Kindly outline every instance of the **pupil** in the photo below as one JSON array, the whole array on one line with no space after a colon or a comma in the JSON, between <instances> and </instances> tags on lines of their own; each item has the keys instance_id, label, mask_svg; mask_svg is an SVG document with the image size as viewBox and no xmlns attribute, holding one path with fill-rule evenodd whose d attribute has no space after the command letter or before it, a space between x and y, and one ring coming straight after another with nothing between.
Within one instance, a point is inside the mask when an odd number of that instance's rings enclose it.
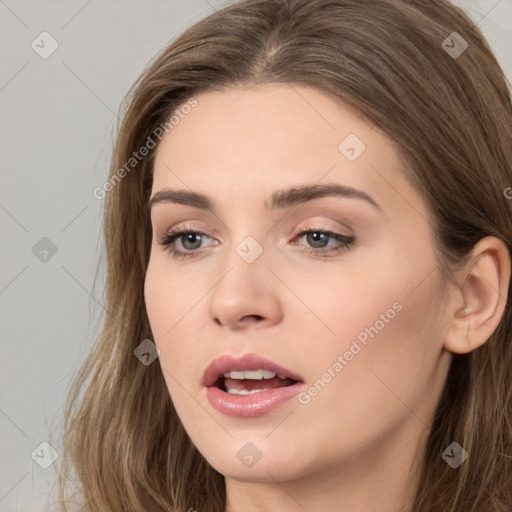
<instances>
[{"instance_id":1,"label":"pupil","mask_svg":"<svg viewBox=\"0 0 512 512\"><path fill-rule=\"evenodd\" d=\"M183 235L182 240L183 246L188 249L194 249L200 247L201 243L201 240L200 235L192 233L188 233L190 234ZM197 246L191 247L187 247L185 243L189 242L193 244L195 242Z\"/></svg>"},{"instance_id":2,"label":"pupil","mask_svg":"<svg viewBox=\"0 0 512 512\"><path fill-rule=\"evenodd\" d=\"M309 244L312 240L311 246L312 245L315 247L324 247L326 246L327 236L323 233L317 232L307 233L308 241ZM322 244L320 245L316 245L318 241Z\"/></svg>"}]
</instances>

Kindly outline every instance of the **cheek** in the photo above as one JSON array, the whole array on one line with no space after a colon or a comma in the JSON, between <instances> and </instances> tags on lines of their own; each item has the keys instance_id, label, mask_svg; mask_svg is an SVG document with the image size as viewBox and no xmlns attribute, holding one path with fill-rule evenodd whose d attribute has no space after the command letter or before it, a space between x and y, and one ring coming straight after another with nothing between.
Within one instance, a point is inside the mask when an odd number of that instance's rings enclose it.
<instances>
[{"instance_id":1,"label":"cheek","mask_svg":"<svg viewBox=\"0 0 512 512\"><path fill-rule=\"evenodd\" d=\"M164 311L168 310L167 306L171 299L166 292L167 288L164 279L158 277L158 272L150 260L146 273L144 285L144 293L145 307L152 333L153 339L152 341L157 345L160 350L160 360L162 360L162 347L161 339L170 326L165 320Z\"/></svg>"},{"instance_id":2,"label":"cheek","mask_svg":"<svg viewBox=\"0 0 512 512\"><path fill-rule=\"evenodd\" d=\"M377 364L393 377L397 375L398 364L402 364L403 374L408 374L409 370L416 369L436 357L441 349L437 331L439 319L436 315L440 308L442 280L439 272L432 272L432 268L436 268L434 256L428 243L430 239L426 236L413 246L400 238L395 237L375 251L361 251L356 259L350 262L349 270L332 279L323 302L326 321L336 334L330 337L329 350L334 348L337 355L346 353L352 367L356 360L368 370L372 364ZM349 352L358 352L357 344L361 348L355 358Z\"/></svg>"},{"instance_id":3,"label":"cheek","mask_svg":"<svg viewBox=\"0 0 512 512\"><path fill-rule=\"evenodd\" d=\"M333 311L331 319L338 334L328 347L319 345L317 353L310 356L316 371L313 380L319 384L312 386L322 391L311 390L313 395L308 406L314 409L316 417L338 425L348 434L355 447L358 438L362 446L366 440L386 435L401 424L409 421L426 424L437 399L443 380L438 370L443 341L438 337L436 312L439 308L439 280L434 276L411 292L411 281L395 275L394 279L383 280L368 293L352 295L351 300L343 299L342 303L346 309L336 318ZM337 376L333 378L326 374L330 370ZM323 382L330 379L324 387Z\"/></svg>"},{"instance_id":4,"label":"cheek","mask_svg":"<svg viewBox=\"0 0 512 512\"><path fill-rule=\"evenodd\" d=\"M168 266L163 262L160 264L149 264L144 289L147 312L155 342L160 351L159 360L166 386L179 419L202 453L211 453L210 439L212 435L222 436L222 432L211 432L216 425L205 412L204 405L200 407L197 394L200 389L199 377L195 368L193 354L200 354L204 347L200 347L197 324L192 319L197 320L197 307L200 296L197 288L188 286L174 275L170 278ZM203 424L208 425L209 431L205 432L200 429Z\"/></svg>"},{"instance_id":5,"label":"cheek","mask_svg":"<svg viewBox=\"0 0 512 512\"><path fill-rule=\"evenodd\" d=\"M168 281L159 266L150 260L145 277L144 290L146 309L153 335L157 344L160 339L172 327L173 313L174 309L170 306L175 304L174 289L169 285ZM163 347L159 347L161 351Z\"/></svg>"},{"instance_id":6,"label":"cheek","mask_svg":"<svg viewBox=\"0 0 512 512\"><path fill-rule=\"evenodd\" d=\"M191 401L187 392L195 393L200 386L197 364L197 359L201 360L201 355L205 348L201 344L201 332L204 332L203 325L207 316L204 310L205 304L205 293L212 287L208 280L199 275L194 282L181 273L172 270L165 256L149 262L144 285L146 309L153 336L153 341L160 350L159 361L173 402L178 406L180 401Z\"/></svg>"},{"instance_id":7,"label":"cheek","mask_svg":"<svg viewBox=\"0 0 512 512\"><path fill-rule=\"evenodd\" d=\"M181 283L174 276L170 276L164 262L154 262L150 261L146 274L144 290L146 310L154 339L154 342L160 350L160 362L163 369L173 374L179 366L178 362L184 359L180 351L184 350L188 343L181 343L185 337L181 329L186 324L187 312L193 303L193 297L190 297L190 293L183 293Z\"/></svg>"},{"instance_id":8,"label":"cheek","mask_svg":"<svg viewBox=\"0 0 512 512\"><path fill-rule=\"evenodd\" d=\"M199 286L200 282L199 278L194 282L182 277L176 270L171 270L166 258L158 256L154 261L150 260L146 274L144 286L144 292L146 309L155 340L162 342L164 346L158 348L165 349L170 340L175 340L177 336L189 322L189 314L199 302L206 291Z\"/></svg>"},{"instance_id":9,"label":"cheek","mask_svg":"<svg viewBox=\"0 0 512 512\"><path fill-rule=\"evenodd\" d=\"M287 310L288 316L293 318L294 331L299 334L298 339L303 353L308 355L308 366L318 372L327 369L326 363L335 361L338 355L342 355L353 347L353 341L357 341L360 346L357 359L372 345L381 344L388 338L387 345L401 342L405 334L391 336L392 331L397 331L402 324L405 333L404 317L409 314L404 311L406 304L408 312L411 308L407 294L410 290L410 286L397 269L362 258L358 256L358 261L342 266L336 271L326 266L325 271L312 271L299 280L292 281L294 291L298 297L302 298L307 307L298 302ZM356 359L349 352L348 357L351 361ZM358 350L356 345L353 350Z\"/></svg>"},{"instance_id":10,"label":"cheek","mask_svg":"<svg viewBox=\"0 0 512 512\"><path fill-rule=\"evenodd\" d=\"M183 315L183 297L180 301L179 286L176 286L176 282L167 277L165 270L162 266L150 260L146 274L144 286L144 291L146 310L151 328L154 342L160 350L159 362L169 393L174 404L179 406L180 398L179 384L187 373L186 363L187 359L186 355L180 347L184 348L187 344L181 343L171 343L180 337L179 320Z\"/></svg>"}]
</instances>

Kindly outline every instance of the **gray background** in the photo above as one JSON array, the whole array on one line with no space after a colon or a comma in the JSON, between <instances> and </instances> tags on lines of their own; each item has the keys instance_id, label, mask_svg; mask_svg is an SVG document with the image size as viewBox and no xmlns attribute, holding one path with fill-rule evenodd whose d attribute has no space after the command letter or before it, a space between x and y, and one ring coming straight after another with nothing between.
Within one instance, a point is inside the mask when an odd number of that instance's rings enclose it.
<instances>
[{"instance_id":1,"label":"gray background","mask_svg":"<svg viewBox=\"0 0 512 512\"><path fill-rule=\"evenodd\" d=\"M115 0L31 1L0 0L0 27L3 43L0 71L1 153L0 219L2 232L0 279L1 336L0 401L0 511L48 511L46 493L55 476L55 464L44 470L36 461L49 461L49 447L38 448L41 442L48 441L58 450L58 428L64 397L73 376L99 331L103 310L103 267L94 283L98 261L103 259L101 232L103 202L94 198L92 191L106 181L119 103L149 60L181 31L224 3L219 0L170 1ZM487 37L510 82L512 77L512 0L461 0L454 2L465 8ZM58 49L44 60L31 46L33 40L44 52L50 48L49 38L43 44L38 37L45 30L58 42ZM50 240L57 253L52 253L44 237Z\"/></svg>"}]
</instances>

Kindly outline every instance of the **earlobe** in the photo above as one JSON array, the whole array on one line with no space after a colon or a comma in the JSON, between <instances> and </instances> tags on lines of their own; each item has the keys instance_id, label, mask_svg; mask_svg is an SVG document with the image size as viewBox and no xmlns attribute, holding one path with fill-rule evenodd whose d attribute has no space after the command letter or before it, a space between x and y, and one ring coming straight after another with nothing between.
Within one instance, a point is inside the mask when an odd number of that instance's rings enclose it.
<instances>
[{"instance_id":1,"label":"earlobe","mask_svg":"<svg viewBox=\"0 0 512 512\"><path fill-rule=\"evenodd\" d=\"M452 301L454 311L445 334L445 348L453 353L462 354L468 353L482 346L490 337L499 325L505 309L511 272L511 265L510 256L507 246L497 237L488 236L480 240L474 247L471 257L464 269L458 273L461 284L458 292Z\"/></svg>"}]
</instances>

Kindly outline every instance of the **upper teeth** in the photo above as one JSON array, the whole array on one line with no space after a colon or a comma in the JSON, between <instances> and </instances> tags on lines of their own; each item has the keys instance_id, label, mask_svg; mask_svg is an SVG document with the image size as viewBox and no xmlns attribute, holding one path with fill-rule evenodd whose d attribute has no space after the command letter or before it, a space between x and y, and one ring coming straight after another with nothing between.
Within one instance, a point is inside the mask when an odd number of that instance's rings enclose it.
<instances>
[{"instance_id":1,"label":"upper teeth","mask_svg":"<svg viewBox=\"0 0 512 512\"><path fill-rule=\"evenodd\" d=\"M256 380L269 379L276 377L276 373L272 371L268 370L260 369L261 370L241 371L232 371L224 373L224 377L234 379L252 379ZM287 377L284 375L278 374L279 378L285 379Z\"/></svg>"}]
</instances>

